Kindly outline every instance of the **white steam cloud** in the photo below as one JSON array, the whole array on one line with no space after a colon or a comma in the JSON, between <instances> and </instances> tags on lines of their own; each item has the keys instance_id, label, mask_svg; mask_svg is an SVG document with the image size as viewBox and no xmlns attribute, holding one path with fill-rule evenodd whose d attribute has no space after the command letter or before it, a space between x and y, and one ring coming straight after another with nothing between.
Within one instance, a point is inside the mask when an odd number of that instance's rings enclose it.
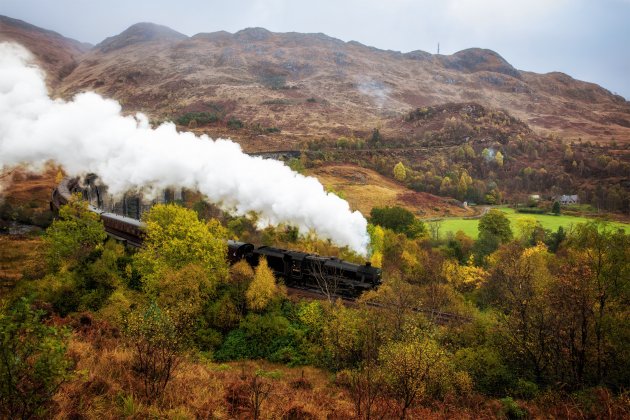
<instances>
[{"instance_id":1,"label":"white steam cloud","mask_svg":"<svg viewBox=\"0 0 630 420\"><path fill-rule=\"evenodd\" d=\"M164 188L178 186L199 190L210 200L239 215L257 212L266 223L274 225L284 223L297 226L302 234L313 230L320 236L365 255L368 239L366 231L367 221L358 211L351 212L348 203L335 195L327 193L317 179L296 174L281 162L245 155L237 143L221 139L213 140L206 136L198 137L191 133L177 132L173 123L165 123L155 129L151 128L145 115L122 116L120 103L92 93L81 93L70 102L49 99L42 72L31 63L31 54L21 46L10 43L0 43L0 170L20 163L38 167L51 160L56 161L72 176L95 172L114 194L140 188Z\"/></svg>"}]
</instances>

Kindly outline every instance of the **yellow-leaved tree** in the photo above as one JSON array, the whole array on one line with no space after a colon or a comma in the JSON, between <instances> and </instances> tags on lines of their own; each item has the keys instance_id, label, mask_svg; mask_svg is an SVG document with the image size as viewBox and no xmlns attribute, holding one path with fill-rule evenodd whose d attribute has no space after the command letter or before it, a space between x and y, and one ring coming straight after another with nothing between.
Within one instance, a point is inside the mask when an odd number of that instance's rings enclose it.
<instances>
[{"instance_id":1,"label":"yellow-leaved tree","mask_svg":"<svg viewBox=\"0 0 630 420\"><path fill-rule=\"evenodd\" d=\"M403 181L406 179L407 173L406 169L403 163L402 162L398 162L394 167L393 172L395 179L399 181Z\"/></svg>"},{"instance_id":2,"label":"yellow-leaved tree","mask_svg":"<svg viewBox=\"0 0 630 420\"><path fill-rule=\"evenodd\" d=\"M273 273L269 267L265 258L261 258L255 272L254 277L245 294L248 308L255 311L260 311L265 309L274 297L278 295L280 292L275 280Z\"/></svg>"},{"instance_id":3,"label":"yellow-leaved tree","mask_svg":"<svg viewBox=\"0 0 630 420\"><path fill-rule=\"evenodd\" d=\"M175 304L184 300L201 304L214 290L217 284L227 278L228 271L226 238L227 233L217 220L211 220L206 223L200 221L194 211L174 204L153 206L144 219L146 224L146 234L143 247L134 257L136 267L142 276L143 290L163 304Z\"/></svg>"}]
</instances>

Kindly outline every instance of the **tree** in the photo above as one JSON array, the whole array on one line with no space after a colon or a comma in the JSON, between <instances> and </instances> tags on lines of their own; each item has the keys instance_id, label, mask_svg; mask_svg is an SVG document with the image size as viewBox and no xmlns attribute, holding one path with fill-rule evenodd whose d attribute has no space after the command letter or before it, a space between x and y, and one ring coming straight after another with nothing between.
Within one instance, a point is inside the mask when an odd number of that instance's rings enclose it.
<instances>
[{"instance_id":1,"label":"tree","mask_svg":"<svg viewBox=\"0 0 630 420\"><path fill-rule=\"evenodd\" d=\"M504 163L504 158L503 154L499 151L498 150L495 156L495 160L496 164L500 167L502 167Z\"/></svg>"},{"instance_id":2,"label":"tree","mask_svg":"<svg viewBox=\"0 0 630 420\"><path fill-rule=\"evenodd\" d=\"M434 241L438 241L440 237L440 232L443 222L441 219L435 219L437 220L433 220L428 223L430 232L431 233L431 237Z\"/></svg>"},{"instance_id":3,"label":"tree","mask_svg":"<svg viewBox=\"0 0 630 420\"><path fill-rule=\"evenodd\" d=\"M374 128L371 136L368 142L371 146L376 146L382 139L382 137L378 128Z\"/></svg>"},{"instance_id":4,"label":"tree","mask_svg":"<svg viewBox=\"0 0 630 420\"><path fill-rule=\"evenodd\" d=\"M270 302L279 292L273 273L269 267L265 258L261 258L257 267L256 266L254 277L249 286L246 292L247 305L251 310L258 311L265 309Z\"/></svg>"},{"instance_id":5,"label":"tree","mask_svg":"<svg viewBox=\"0 0 630 420\"><path fill-rule=\"evenodd\" d=\"M496 264L492 267L486 290L492 303L502 310L501 322L507 346L513 353L521 366L532 370L538 383L546 379L547 369L550 365L553 336L552 326L547 294L552 282L552 276L548 268L550 255L544 245L539 245L529 248L524 248L515 241L500 248L491 258Z\"/></svg>"},{"instance_id":6,"label":"tree","mask_svg":"<svg viewBox=\"0 0 630 420\"><path fill-rule=\"evenodd\" d=\"M405 166L404 166L402 162L398 162L394 167L393 172L395 179L401 182L405 180L407 175Z\"/></svg>"},{"instance_id":7,"label":"tree","mask_svg":"<svg viewBox=\"0 0 630 420\"><path fill-rule=\"evenodd\" d=\"M400 418L405 419L409 408L416 402L422 399L429 393L431 388L440 382L440 377L447 374L447 361L446 354L435 341L429 338L414 337L401 341L391 342L382 347L379 353L379 359L382 365L388 390L391 396L397 400L400 406Z\"/></svg>"},{"instance_id":8,"label":"tree","mask_svg":"<svg viewBox=\"0 0 630 420\"><path fill-rule=\"evenodd\" d=\"M520 236L520 240L525 244L529 244L534 245L538 242L544 240L544 231L540 222L533 217L529 216L524 216L517 219L516 223Z\"/></svg>"},{"instance_id":9,"label":"tree","mask_svg":"<svg viewBox=\"0 0 630 420\"><path fill-rule=\"evenodd\" d=\"M151 303L147 307L134 310L125 316L124 323L124 331L134 351L133 363L135 372L141 377L144 387L144 396L146 400L152 402L161 397L172 376L174 371L181 361L183 357L182 351L190 345L191 341L192 324L186 325L176 324L166 311L162 310L157 304Z\"/></svg>"},{"instance_id":10,"label":"tree","mask_svg":"<svg viewBox=\"0 0 630 420\"><path fill-rule=\"evenodd\" d=\"M411 238L421 236L426 230L424 223L416 219L414 215L408 210L398 206L391 207L387 206L382 208L376 207L372 208L370 215L372 224L377 225L393 230L394 232L407 234L406 235Z\"/></svg>"},{"instance_id":11,"label":"tree","mask_svg":"<svg viewBox=\"0 0 630 420\"><path fill-rule=\"evenodd\" d=\"M64 331L45 325L41 320L43 311L33 309L29 301L23 298L17 302L13 308L0 310L0 417L25 419L44 415L46 406L63 382L69 378L70 360L66 358L67 336Z\"/></svg>"},{"instance_id":12,"label":"tree","mask_svg":"<svg viewBox=\"0 0 630 420\"><path fill-rule=\"evenodd\" d=\"M613 231L596 222L591 222L584 224L578 224L568 239L569 246L582 252L582 257L591 274L591 281L596 299L594 307L594 324L596 344L596 380L600 381L605 375L606 371L614 369L606 363L606 349L610 344L614 331L611 321L613 308L618 305L622 305L630 299L630 235L625 234L622 230Z\"/></svg>"},{"instance_id":13,"label":"tree","mask_svg":"<svg viewBox=\"0 0 630 420\"><path fill-rule=\"evenodd\" d=\"M106 239L107 235L102 222L97 214L89 211L87 202L80 199L79 195L74 195L66 205L60 207L59 216L46 231L44 238L47 253L46 258L52 270L57 271L63 266L71 268L79 264L84 260Z\"/></svg>"},{"instance_id":14,"label":"tree","mask_svg":"<svg viewBox=\"0 0 630 420\"><path fill-rule=\"evenodd\" d=\"M561 207L559 202L558 201L554 201L552 208L552 213L555 215L560 215L561 213Z\"/></svg>"},{"instance_id":15,"label":"tree","mask_svg":"<svg viewBox=\"0 0 630 420\"><path fill-rule=\"evenodd\" d=\"M167 270L179 270L191 264L197 265L204 271L211 285L226 280L228 271L226 238L228 233L215 218L205 223L201 222L194 211L172 204L154 206L145 216L146 228L146 235L143 247L134 257L138 270L143 277L144 286L146 291L153 291Z\"/></svg>"},{"instance_id":16,"label":"tree","mask_svg":"<svg viewBox=\"0 0 630 420\"><path fill-rule=\"evenodd\" d=\"M480 220L478 225L479 235L480 238L487 236L493 236L499 239L502 244L509 241L513 238L513 234L510 226L510 222L503 212L497 209L490 209Z\"/></svg>"}]
</instances>

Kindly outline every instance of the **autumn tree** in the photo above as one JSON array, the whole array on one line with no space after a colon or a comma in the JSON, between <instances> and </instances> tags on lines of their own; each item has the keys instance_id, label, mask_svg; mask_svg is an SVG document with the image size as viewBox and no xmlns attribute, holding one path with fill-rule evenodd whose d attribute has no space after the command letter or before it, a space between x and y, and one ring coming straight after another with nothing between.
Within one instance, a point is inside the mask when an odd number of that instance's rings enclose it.
<instances>
[{"instance_id":1,"label":"autumn tree","mask_svg":"<svg viewBox=\"0 0 630 420\"><path fill-rule=\"evenodd\" d=\"M66 205L60 207L58 217L47 230L44 239L46 246L46 258L52 270L57 271L63 266L70 268L75 267L83 261L98 247L103 243L107 236L102 222L97 214L89 211L87 202L80 199L79 195L74 195Z\"/></svg>"},{"instance_id":2,"label":"autumn tree","mask_svg":"<svg viewBox=\"0 0 630 420\"><path fill-rule=\"evenodd\" d=\"M254 276L246 292L247 305L249 309L256 311L263 311L273 299L273 298L279 294L279 290L274 277L273 273L269 267L265 258L261 258L255 270Z\"/></svg>"},{"instance_id":3,"label":"autumn tree","mask_svg":"<svg viewBox=\"0 0 630 420\"><path fill-rule=\"evenodd\" d=\"M501 243L505 243L511 240L513 236L509 221L503 212L497 209L490 209L479 221L478 227L479 233L478 239L475 245L476 262L479 264L483 263L485 257L495 251Z\"/></svg>"},{"instance_id":4,"label":"autumn tree","mask_svg":"<svg viewBox=\"0 0 630 420\"><path fill-rule=\"evenodd\" d=\"M124 316L123 323L124 331L130 346L134 349L133 365L135 371L142 380L144 388L144 396L147 401L152 402L160 398L163 394L166 387L172 378L174 371L183 359L183 351L189 347L191 342L192 319L190 324L186 325L174 321L170 314L154 303L152 303L144 307L137 308Z\"/></svg>"},{"instance_id":5,"label":"autumn tree","mask_svg":"<svg viewBox=\"0 0 630 420\"><path fill-rule=\"evenodd\" d=\"M594 329L596 344L596 380L601 380L607 372L616 368L606 363L609 359L607 351L615 334L614 326L617 325L625 332L624 325L612 321L616 318L612 315L616 309L630 298L630 236L621 230L614 231L596 222L591 222L584 224L578 224L568 239L568 245L578 251L582 252L582 258L592 274L592 285L594 294L597 298L593 308L594 314Z\"/></svg>"},{"instance_id":6,"label":"autumn tree","mask_svg":"<svg viewBox=\"0 0 630 420\"><path fill-rule=\"evenodd\" d=\"M373 266L378 267L382 267L383 260L383 256L384 238L385 234L383 229L381 226L369 224L368 227L368 232L370 236L370 261Z\"/></svg>"},{"instance_id":7,"label":"autumn tree","mask_svg":"<svg viewBox=\"0 0 630 420\"><path fill-rule=\"evenodd\" d=\"M402 162L398 162L394 167L393 172L395 179L401 182L405 180L407 175L407 172L405 167L403 163Z\"/></svg>"},{"instance_id":8,"label":"autumn tree","mask_svg":"<svg viewBox=\"0 0 630 420\"><path fill-rule=\"evenodd\" d=\"M495 156L495 162L499 167L503 167L504 162L504 158L503 154L499 151L498 150Z\"/></svg>"},{"instance_id":9,"label":"autumn tree","mask_svg":"<svg viewBox=\"0 0 630 420\"><path fill-rule=\"evenodd\" d=\"M544 380L550 363L550 354L553 338L550 309L547 303L547 295L553 281L549 268L550 255L544 245L526 248L514 242L499 249L491 258L494 264L491 270L486 289L492 303L503 312L501 320L507 345L519 361L520 365L531 369L539 383Z\"/></svg>"},{"instance_id":10,"label":"autumn tree","mask_svg":"<svg viewBox=\"0 0 630 420\"><path fill-rule=\"evenodd\" d=\"M542 242L544 239L545 233L540 222L533 217L529 216L523 216L516 221L516 226L519 232L519 239L525 244L534 245L538 242Z\"/></svg>"},{"instance_id":11,"label":"autumn tree","mask_svg":"<svg viewBox=\"0 0 630 420\"><path fill-rule=\"evenodd\" d=\"M46 406L61 386L69 377L71 362L66 358L67 336L63 331L42 322L43 311L33 309L28 299L21 299L11 307L0 308L0 417L24 419L46 415Z\"/></svg>"},{"instance_id":12,"label":"autumn tree","mask_svg":"<svg viewBox=\"0 0 630 420\"><path fill-rule=\"evenodd\" d=\"M213 219L205 223L201 222L194 211L172 204L153 206L149 212L145 213L146 233L143 247L135 256L136 267L143 277L144 287L147 292L155 293L162 286L158 284L167 271L178 271L189 265L197 265L207 276L208 285L215 285L227 278L228 264L226 260L227 248L225 240L227 233L217 220Z\"/></svg>"},{"instance_id":13,"label":"autumn tree","mask_svg":"<svg viewBox=\"0 0 630 420\"><path fill-rule=\"evenodd\" d=\"M446 353L433 339L420 336L415 332L412 336L402 341L393 341L383 346L379 353L379 359L382 365L387 389L390 395L397 400L400 407L400 418L405 420L409 408L414 404L422 400L431 393L432 388L439 387L443 376L448 374Z\"/></svg>"},{"instance_id":14,"label":"autumn tree","mask_svg":"<svg viewBox=\"0 0 630 420\"><path fill-rule=\"evenodd\" d=\"M495 236L503 243L510 241L513 235L510 225L510 222L503 212L497 209L491 209L479 220L478 229L480 238L486 236Z\"/></svg>"}]
</instances>

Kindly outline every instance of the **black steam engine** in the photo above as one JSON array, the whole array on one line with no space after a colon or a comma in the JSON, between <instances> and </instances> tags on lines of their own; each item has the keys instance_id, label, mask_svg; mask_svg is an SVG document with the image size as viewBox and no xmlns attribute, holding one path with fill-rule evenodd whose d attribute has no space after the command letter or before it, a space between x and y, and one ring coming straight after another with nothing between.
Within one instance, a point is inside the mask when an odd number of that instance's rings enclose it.
<instances>
[{"instance_id":1,"label":"black steam engine","mask_svg":"<svg viewBox=\"0 0 630 420\"><path fill-rule=\"evenodd\" d=\"M288 287L306 289L349 298L356 298L364 291L377 288L381 283L381 270L371 266L368 262L364 265L355 264L332 257L327 257L266 246L256 248L253 244L228 240L228 260L233 264L243 259L255 268L263 256L276 277L281 278ZM111 236L133 246L140 247L144 236L143 225L139 220L110 212L106 212L95 206L89 205L90 210L99 214L107 233ZM73 192L81 192L86 199L90 200L89 191L79 186L78 180L64 179L53 191L51 199L51 210L56 211L60 206L68 203ZM95 188L94 193L98 203L102 202L99 191Z\"/></svg>"},{"instance_id":2,"label":"black steam engine","mask_svg":"<svg viewBox=\"0 0 630 420\"><path fill-rule=\"evenodd\" d=\"M244 259L252 266L257 266L260 259L264 257L277 278L282 278L287 286L296 288L307 289L350 298L355 298L365 291L377 288L381 283L381 270L371 266L369 262L364 265L355 264L332 257L327 257L295 251L266 246L256 248L253 244L228 240L228 258L232 264Z\"/></svg>"}]
</instances>

